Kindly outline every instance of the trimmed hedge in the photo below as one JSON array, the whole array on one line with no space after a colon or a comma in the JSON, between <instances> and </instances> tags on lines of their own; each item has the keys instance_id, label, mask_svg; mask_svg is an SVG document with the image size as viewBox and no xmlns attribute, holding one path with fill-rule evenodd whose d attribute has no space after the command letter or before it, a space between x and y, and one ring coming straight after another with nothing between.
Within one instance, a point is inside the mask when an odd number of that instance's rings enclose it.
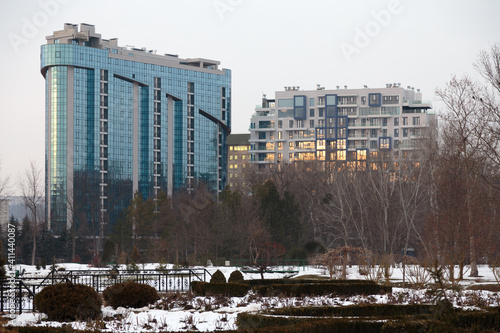
<instances>
[{"instance_id":1,"label":"trimmed hedge","mask_svg":"<svg viewBox=\"0 0 500 333\"><path fill-rule=\"evenodd\" d=\"M252 280L244 280L244 283L249 284L252 286L261 286L279 284L288 284L292 285L301 284L369 284L376 285L377 283L371 280L317 280L303 279L305 280L299 279L256 279Z\"/></svg>"},{"instance_id":2,"label":"trimmed hedge","mask_svg":"<svg viewBox=\"0 0 500 333\"><path fill-rule=\"evenodd\" d=\"M238 329L251 329L268 327L283 326L295 325L310 321L315 321L319 318L301 318L273 316L258 314L245 313L241 313L237 315L237 322Z\"/></svg>"},{"instance_id":3,"label":"trimmed hedge","mask_svg":"<svg viewBox=\"0 0 500 333\"><path fill-rule=\"evenodd\" d=\"M384 323L379 321L354 320L341 318L337 319L329 318L325 319L309 318L310 319L299 318L269 317L242 313L237 316L238 329L242 331L270 333L287 332L315 333L319 332L326 333L353 333L376 332L381 332Z\"/></svg>"},{"instance_id":4,"label":"trimmed hedge","mask_svg":"<svg viewBox=\"0 0 500 333\"><path fill-rule=\"evenodd\" d=\"M232 297L242 297L246 295L251 288L250 286L245 284L239 283L210 283L197 281L193 281L191 284L192 292L200 296L205 296L208 294L216 295L220 294Z\"/></svg>"},{"instance_id":5,"label":"trimmed hedge","mask_svg":"<svg viewBox=\"0 0 500 333\"><path fill-rule=\"evenodd\" d=\"M123 282L110 286L103 291L103 296L106 304L114 308L121 307L127 307L140 308L156 302L160 298L155 288L145 284L141 284L134 282Z\"/></svg>"},{"instance_id":6,"label":"trimmed hedge","mask_svg":"<svg viewBox=\"0 0 500 333\"><path fill-rule=\"evenodd\" d=\"M500 312L495 308L488 311L466 311L455 308L456 318L450 322L435 319L433 305L380 305L366 305L343 307L325 307L325 311L319 307L278 309L271 311L267 314L253 314L243 313L238 315L237 323L240 330L255 332L362 332L407 332L411 333L424 332L497 332L500 328ZM358 318L319 318L323 316L333 316L349 316ZM307 317L297 316L298 312L301 316L311 316ZM273 317L272 314L281 314Z\"/></svg>"},{"instance_id":7,"label":"trimmed hedge","mask_svg":"<svg viewBox=\"0 0 500 333\"><path fill-rule=\"evenodd\" d=\"M282 280L278 280L247 280L239 283L216 283L210 282L210 283L195 281L192 282L192 291L198 295L215 294L221 294L229 296L241 297L247 294L250 289L254 289L260 296L274 296L282 294L297 296L304 295L325 295L329 294L346 295L375 294L392 292L392 287L388 286L381 286L373 282L364 280L362 284L359 280L352 284L346 282L336 283L304 283L304 280L293 280L293 283L288 283L288 279L284 284ZM277 282L282 282L277 284L270 284L266 281ZM252 282L247 284L248 281Z\"/></svg>"},{"instance_id":8,"label":"trimmed hedge","mask_svg":"<svg viewBox=\"0 0 500 333\"><path fill-rule=\"evenodd\" d=\"M375 294L392 293L392 287L388 286L382 286L375 284L362 284L358 283L350 284L344 283L336 284L278 284L261 286L254 288L259 295L265 296L269 296L283 294L292 296L309 295L321 295L334 294L347 296L354 295L362 295Z\"/></svg>"},{"instance_id":9,"label":"trimmed hedge","mask_svg":"<svg viewBox=\"0 0 500 333\"><path fill-rule=\"evenodd\" d=\"M15 332L22 333L79 333L96 332L93 330L77 330L73 329L70 325L65 325L67 326L59 327L34 327L30 326L18 327L9 327L15 330Z\"/></svg>"},{"instance_id":10,"label":"trimmed hedge","mask_svg":"<svg viewBox=\"0 0 500 333\"><path fill-rule=\"evenodd\" d=\"M268 314L290 316L302 316L325 317L330 316L351 317L364 316L362 317L379 316L386 316L384 317L395 316L422 315L429 315L435 313L435 307L432 305L418 304L404 305L382 304L364 304L360 305L356 305L336 307L328 306L300 307L293 307L276 309L269 312Z\"/></svg>"},{"instance_id":11,"label":"trimmed hedge","mask_svg":"<svg viewBox=\"0 0 500 333\"><path fill-rule=\"evenodd\" d=\"M226 279L223 273L219 270L217 270L212 276L210 282L211 283L226 283Z\"/></svg>"},{"instance_id":12,"label":"trimmed hedge","mask_svg":"<svg viewBox=\"0 0 500 333\"><path fill-rule=\"evenodd\" d=\"M462 310L458 311L456 310L458 313L453 324L457 327L467 328L470 327L479 327L485 329L494 329L498 332L500 328L500 314L498 310L482 311L466 311Z\"/></svg>"},{"instance_id":13,"label":"trimmed hedge","mask_svg":"<svg viewBox=\"0 0 500 333\"><path fill-rule=\"evenodd\" d=\"M242 273L241 272L236 270L231 273L229 278L228 281L230 283L242 283L244 282L244 278Z\"/></svg>"},{"instance_id":14,"label":"trimmed hedge","mask_svg":"<svg viewBox=\"0 0 500 333\"><path fill-rule=\"evenodd\" d=\"M101 316L101 307L102 303L101 299L95 290L91 287L84 285L67 282L44 287L34 298L34 305L37 310L48 315L48 320L55 321L70 321L95 319Z\"/></svg>"}]
</instances>

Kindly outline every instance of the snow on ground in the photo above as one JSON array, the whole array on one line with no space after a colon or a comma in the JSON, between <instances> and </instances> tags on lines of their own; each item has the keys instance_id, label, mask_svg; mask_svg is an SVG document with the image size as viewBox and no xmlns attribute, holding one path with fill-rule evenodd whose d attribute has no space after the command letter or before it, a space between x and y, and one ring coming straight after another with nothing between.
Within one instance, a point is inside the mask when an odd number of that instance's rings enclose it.
<instances>
[{"instance_id":1,"label":"snow on ground","mask_svg":"<svg viewBox=\"0 0 500 333\"><path fill-rule=\"evenodd\" d=\"M325 296L317 297L261 297L251 293L243 297L222 297L218 296L202 297L195 297L190 293L166 295L154 305L139 309L133 309L102 307L103 319L91 322L81 322L63 323L46 321L44 314L36 313L25 313L10 321L7 325L16 326L55 326L70 325L75 329L93 329L97 328L104 332L152 332L160 330L179 331L193 330L204 331L211 331L236 329L236 320L238 313L247 312L255 312L279 307L302 306L341 306L365 303L380 303L401 304L428 303L432 300L426 293L425 289L418 290L402 288L393 288L393 293L389 295L381 295L338 297ZM465 290L459 294L449 291L449 295L455 306L472 309L482 306L500 306L500 293L494 292ZM264 278L269 279L273 278L309 276L328 277L328 273L323 268L309 267L295 267L293 272L286 272L288 268L282 267L277 268L281 273L265 273ZM496 283L494 276L488 266L479 266L480 278L469 278L467 273L465 280L460 283L464 286L475 284ZM44 270L37 270L32 266L22 265L16 269L24 270L24 276L46 276L49 271L49 266ZM87 265L73 264L59 264L58 267L63 267L67 270L83 270L96 269ZM366 276L359 274L358 266L348 267L348 279L366 279ZM231 272L239 268L233 267L205 267L212 274L219 268L228 279ZM391 282L401 282L403 278L402 268L392 269ZM260 279L260 273L243 273L245 279ZM155 269L159 264L146 264L142 269ZM171 264L166 268L172 268Z\"/></svg>"}]
</instances>

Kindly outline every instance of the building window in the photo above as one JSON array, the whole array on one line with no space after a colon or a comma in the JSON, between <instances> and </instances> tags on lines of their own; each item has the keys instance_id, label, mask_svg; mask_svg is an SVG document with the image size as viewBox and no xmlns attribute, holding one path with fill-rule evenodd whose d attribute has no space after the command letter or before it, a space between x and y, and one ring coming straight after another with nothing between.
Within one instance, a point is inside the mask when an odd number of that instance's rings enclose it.
<instances>
[{"instance_id":1,"label":"building window","mask_svg":"<svg viewBox=\"0 0 500 333\"><path fill-rule=\"evenodd\" d=\"M319 108L319 117L323 117L324 109L325 108Z\"/></svg>"},{"instance_id":2,"label":"building window","mask_svg":"<svg viewBox=\"0 0 500 333\"><path fill-rule=\"evenodd\" d=\"M282 142L278 142L278 150L282 150L283 144Z\"/></svg>"},{"instance_id":3,"label":"building window","mask_svg":"<svg viewBox=\"0 0 500 333\"><path fill-rule=\"evenodd\" d=\"M315 114L314 110L315 109L310 109L310 117L314 117L314 112ZM312 100L314 100L313 98Z\"/></svg>"},{"instance_id":4,"label":"building window","mask_svg":"<svg viewBox=\"0 0 500 333\"><path fill-rule=\"evenodd\" d=\"M420 125L420 117L413 117L413 125Z\"/></svg>"},{"instance_id":5,"label":"building window","mask_svg":"<svg viewBox=\"0 0 500 333\"><path fill-rule=\"evenodd\" d=\"M394 137L399 137L399 129L394 129Z\"/></svg>"},{"instance_id":6,"label":"building window","mask_svg":"<svg viewBox=\"0 0 500 333\"><path fill-rule=\"evenodd\" d=\"M379 139L379 149L382 150L390 150L391 148L390 142L390 138L386 137L382 137L380 138Z\"/></svg>"},{"instance_id":7,"label":"building window","mask_svg":"<svg viewBox=\"0 0 500 333\"><path fill-rule=\"evenodd\" d=\"M408 125L408 118L406 117L404 117L402 118L403 126Z\"/></svg>"},{"instance_id":8,"label":"building window","mask_svg":"<svg viewBox=\"0 0 500 333\"><path fill-rule=\"evenodd\" d=\"M293 128L294 122L293 120L289 120L289 128Z\"/></svg>"},{"instance_id":9,"label":"building window","mask_svg":"<svg viewBox=\"0 0 500 333\"><path fill-rule=\"evenodd\" d=\"M266 139L266 132L259 132L259 139Z\"/></svg>"},{"instance_id":10,"label":"building window","mask_svg":"<svg viewBox=\"0 0 500 333\"><path fill-rule=\"evenodd\" d=\"M278 133L278 140L281 140L282 138L282 133L280 130Z\"/></svg>"},{"instance_id":11,"label":"building window","mask_svg":"<svg viewBox=\"0 0 500 333\"><path fill-rule=\"evenodd\" d=\"M409 129L405 128L403 130L403 137L408 137L408 130Z\"/></svg>"},{"instance_id":12,"label":"building window","mask_svg":"<svg viewBox=\"0 0 500 333\"><path fill-rule=\"evenodd\" d=\"M315 102L314 104L314 98L310 98L310 106L314 106ZM313 108L312 110L314 110Z\"/></svg>"},{"instance_id":13,"label":"building window","mask_svg":"<svg viewBox=\"0 0 500 333\"><path fill-rule=\"evenodd\" d=\"M385 126L383 127L387 126L387 118L382 118L382 126Z\"/></svg>"},{"instance_id":14,"label":"building window","mask_svg":"<svg viewBox=\"0 0 500 333\"><path fill-rule=\"evenodd\" d=\"M399 118L394 118L394 126L399 126Z\"/></svg>"},{"instance_id":15,"label":"building window","mask_svg":"<svg viewBox=\"0 0 500 333\"><path fill-rule=\"evenodd\" d=\"M370 148L372 149L376 149L377 147L377 141L375 140L371 140L370 143Z\"/></svg>"},{"instance_id":16,"label":"building window","mask_svg":"<svg viewBox=\"0 0 500 333\"><path fill-rule=\"evenodd\" d=\"M289 139L293 139L293 133L291 130L289 133Z\"/></svg>"},{"instance_id":17,"label":"building window","mask_svg":"<svg viewBox=\"0 0 500 333\"><path fill-rule=\"evenodd\" d=\"M311 119L310 122L310 128L314 128L314 119Z\"/></svg>"},{"instance_id":18,"label":"building window","mask_svg":"<svg viewBox=\"0 0 500 333\"><path fill-rule=\"evenodd\" d=\"M278 120L278 128L282 128L283 126L282 120Z\"/></svg>"}]
</instances>

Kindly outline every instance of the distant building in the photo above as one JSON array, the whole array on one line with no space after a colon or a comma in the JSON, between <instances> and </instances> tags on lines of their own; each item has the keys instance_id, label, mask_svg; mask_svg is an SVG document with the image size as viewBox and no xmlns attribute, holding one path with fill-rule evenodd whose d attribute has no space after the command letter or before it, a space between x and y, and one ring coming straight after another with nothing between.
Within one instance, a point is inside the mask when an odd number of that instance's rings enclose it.
<instances>
[{"instance_id":1,"label":"distant building","mask_svg":"<svg viewBox=\"0 0 500 333\"><path fill-rule=\"evenodd\" d=\"M301 90L297 87L285 87L285 91L277 91L274 99L269 99L264 95L262 105L257 107L251 119L250 132L250 147L251 163L262 169L267 169L277 163L286 163L298 161L318 161L335 162L344 161L352 167L365 166L367 160L387 155L393 158L403 157L420 149L421 140L427 138L435 121L430 102L423 101L421 91L408 87L404 89L398 84L387 84L385 88L344 89L326 90L318 85L317 90Z\"/></svg>"},{"instance_id":2,"label":"distant building","mask_svg":"<svg viewBox=\"0 0 500 333\"><path fill-rule=\"evenodd\" d=\"M3 197L1 198L0 199L0 226L2 227L2 231L6 232L5 231L5 226L7 226L9 219L9 204L10 200L7 198Z\"/></svg>"},{"instance_id":3,"label":"distant building","mask_svg":"<svg viewBox=\"0 0 500 333\"><path fill-rule=\"evenodd\" d=\"M249 155L250 146L249 142L250 134L232 134L228 136L227 142L229 151L228 154L228 173L229 185L231 189L240 188L245 186L244 177L243 178L244 172L249 166L250 154Z\"/></svg>"},{"instance_id":4,"label":"distant building","mask_svg":"<svg viewBox=\"0 0 500 333\"><path fill-rule=\"evenodd\" d=\"M47 37L47 44L41 47L41 72L46 81L46 212L50 228L57 234L64 228L69 228L73 219L77 225L85 221L103 226L114 223L119 215L129 204L135 192L142 194L143 198L154 198L161 191L172 194L181 189L193 190L199 181L203 181L214 194L222 191L227 183L227 136L230 132L231 116L231 70L218 68L221 62L202 58L183 59L171 54L159 55L154 51L141 48L119 46L117 39L103 40L91 24L65 24L63 29Z\"/></svg>"}]
</instances>

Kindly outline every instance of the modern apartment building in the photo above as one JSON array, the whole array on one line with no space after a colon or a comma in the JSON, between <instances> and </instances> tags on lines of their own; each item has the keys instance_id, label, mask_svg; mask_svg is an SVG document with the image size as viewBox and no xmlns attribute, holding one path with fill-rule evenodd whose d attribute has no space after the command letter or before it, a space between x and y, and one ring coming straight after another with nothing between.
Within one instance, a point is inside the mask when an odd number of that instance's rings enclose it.
<instances>
[{"instance_id":1,"label":"modern apartment building","mask_svg":"<svg viewBox=\"0 0 500 333\"><path fill-rule=\"evenodd\" d=\"M63 29L47 37L47 43L41 47L41 72L46 81L46 213L51 228L56 233L65 228L69 228L72 222L100 224L101 231L106 224L112 224L137 192L145 198L154 198L161 190L171 195L180 189L193 190L197 181L204 181L214 193L223 190L227 182L227 137L230 132L231 116L231 70L219 68L220 62L201 58L184 59L172 54L161 55L152 50L118 45L118 39L103 39L92 24L65 24Z\"/></svg>"},{"instance_id":2,"label":"modern apartment building","mask_svg":"<svg viewBox=\"0 0 500 333\"><path fill-rule=\"evenodd\" d=\"M422 94L410 87L404 89L398 84L387 84L385 88L342 89L326 90L318 85L317 90L302 90L298 87L285 87L285 91L276 91L274 99L269 99L264 95L262 105L257 106L250 125L251 163L256 164L259 169L265 169L278 163L315 160L332 162L345 161L352 167L365 166L368 159L388 155L394 158L408 155L408 152L418 150L422 139L427 138L434 123L434 115L431 111L431 104L422 100Z\"/></svg>"},{"instance_id":3,"label":"modern apartment building","mask_svg":"<svg viewBox=\"0 0 500 333\"><path fill-rule=\"evenodd\" d=\"M0 225L2 229L2 230L6 230L8 224L9 218L9 208L10 198L6 197L0 197Z\"/></svg>"},{"instance_id":4,"label":"modern apartment building","mask_svg":"<svg viewBox=\"0 0 500 333\"><path fill-rule=\"evenodd\" d=\"M230 134L227 139L228 149L228 182L231 189L241 188L245 185L244 177L244 172L249 166L250 156L249 152L250 148L249 138L250 140L250 134Z\"/></svg>"}]
</instances>

